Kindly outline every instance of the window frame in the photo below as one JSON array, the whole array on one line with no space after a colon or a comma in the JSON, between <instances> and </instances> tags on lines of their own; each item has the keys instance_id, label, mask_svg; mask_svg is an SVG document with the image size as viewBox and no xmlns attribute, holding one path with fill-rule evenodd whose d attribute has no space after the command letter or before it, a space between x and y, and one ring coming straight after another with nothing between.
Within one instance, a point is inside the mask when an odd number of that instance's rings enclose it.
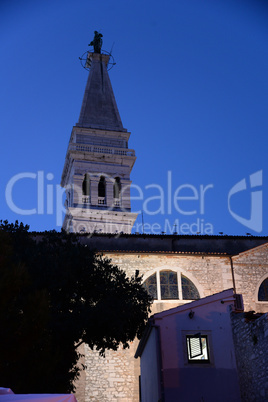
<instances>
[{"instance_id":1,"label":"window frame","mask_svg":"<svg viewBox=\"0 0 268 402\"><path fill-rule=\"evenodd\" d=\"M184 360L184 366L189 367L203 367L201 368L209 367L213 367L214 365L214 355L213 350L212 335L212 331L210 330L202 330L198 329L196 330L185 330L181 331L182 337L183 356ZM191 337L197 335L197 333L200 333L200 338L204 337L206 338L207 348L208 360L195 359L189 360L188 353L187 337Z\"/></svg>"},{"instance_id":2,"label":"window frame","mask_svg":"<svg viewBox=\"0 0 268 402\"><path fill-rule=\"evenodd\" d=\"M187 358L189 364L209 364L210 362L210 358L208 342L208 337L202 333L200 332L201 333L193 334L187 334L186 337ZM195 359L195 357L200 357L198 356L203 355L203 353L196 355L191 358L192 357L188 355L191 354L191 344L190 339L198 339L201 346L202 348L202 339L205 339L206 341L207 353L207 359Z\"/></svg>"}]
</instances>

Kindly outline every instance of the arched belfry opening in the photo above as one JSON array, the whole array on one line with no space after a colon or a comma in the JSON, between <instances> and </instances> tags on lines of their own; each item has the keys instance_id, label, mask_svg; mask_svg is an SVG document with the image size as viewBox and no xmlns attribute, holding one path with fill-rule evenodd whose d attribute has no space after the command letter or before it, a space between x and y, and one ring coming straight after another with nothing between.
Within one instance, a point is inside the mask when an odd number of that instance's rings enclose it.
<instances>
[{"instance_id":1,"label":"arched belfry opening","mask_svg":"<svg viewBox=\"0 0 268 402\"><path fill-rule=\"evenodd\" d=\"M121 182L119 177L116 177L114 182L113 191L113 195L114 199L119 200L120 200L121 196Z\"/></svg>"},{"instance_id":2,"label":"arched belfry opening","mask_svg":"<svg viewBox=\"0 0 268 402\"><path fill-rule=\"evenodd\" d=\"M90 177L88 173L87 172L84 176L84 179L82 185L82 194L85 196L90 196Z\"/></svg>"},{"instance_id":3,"label":"arched belfry opening","mask_svg":"<svg viewBox=\"0 0 268 402\"><path fill-rule=\"evenodd\" d=\"M101 176L99 180L98 187L98 197L101 198L105 198L106 196L106 186L105 177L103 176Z\"/></svg>"}]
</instances>

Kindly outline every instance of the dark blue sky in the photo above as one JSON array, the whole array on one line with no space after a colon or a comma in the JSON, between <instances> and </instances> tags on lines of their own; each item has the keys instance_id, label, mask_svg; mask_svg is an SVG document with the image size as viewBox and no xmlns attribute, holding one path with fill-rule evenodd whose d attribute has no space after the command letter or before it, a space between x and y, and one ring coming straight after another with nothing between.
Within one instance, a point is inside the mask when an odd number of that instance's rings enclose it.
<instances>
[{"instance_id":1,"label":"dark blue sky","mask_svg":"<svg viewBox=\"0 0 268 402\"><path fill-rule=\"evenodd\" d=\"M20 1L1 1L0 6L0 61L1 164L0 191L1 219L17 220L30 224L31 230L60 230L60 194L58 189L71 129L78 119L88 73L81 68L78 58L87 50L95 29L103 33L103 49L110 51L112 47L116 65L109 73L123 124L131 133L129 147L135 149L137 158L131 177L135 187L131 195L142 199L131 202L133 211L144 210L143 219L148 232L175 231L188 234L210 230L210 233L268 235L267 205L268 173L267 158L268 111L268 6L266 1L229 0L119 1L24 0ZM142 231L140 214L134 231ZM25 215L26 209L33 214Z\"/></svg>"}]
</instances>

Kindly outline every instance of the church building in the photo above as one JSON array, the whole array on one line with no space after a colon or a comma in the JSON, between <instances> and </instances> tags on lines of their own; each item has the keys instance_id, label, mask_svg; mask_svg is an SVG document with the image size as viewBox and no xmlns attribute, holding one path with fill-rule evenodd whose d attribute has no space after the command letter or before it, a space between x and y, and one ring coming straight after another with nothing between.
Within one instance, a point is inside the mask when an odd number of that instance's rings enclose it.
<instances>
[{"instance_id":1,"label":"church building","mask_svg":"<svg viewBox=\"0 0 268 402\"><path fill-rule=\"evenodd\" d=\"M137 270L143 275L145 286L154 299L152 313L158 313L232 288L234 292L243 295L245 311L253 310L260 313L268 312L268 238L252 236L172 235L131 234L137 214L131 212L130 193L131 180L130 176L132 168L136 160L135 151L127 147L130 134L123 126L119 113L107 69L110 55L101 52L101 46L94 42L94 51L87 53L87 63L89 74L78 121L72 130L64 165L61 182L66 191L66 214L63 225L66 231L79 233L81 242L101 252L130 276ZM138 343L136 340L128 350L107 351L105 358L90 350L87 345L82 345L81 352L85 356L83 362L87 367L76 384L77 390L76 396L79 402L96 401L136 402L140 401L139 386L139 360L134 358Z\"/></svg>"}]
</instances>

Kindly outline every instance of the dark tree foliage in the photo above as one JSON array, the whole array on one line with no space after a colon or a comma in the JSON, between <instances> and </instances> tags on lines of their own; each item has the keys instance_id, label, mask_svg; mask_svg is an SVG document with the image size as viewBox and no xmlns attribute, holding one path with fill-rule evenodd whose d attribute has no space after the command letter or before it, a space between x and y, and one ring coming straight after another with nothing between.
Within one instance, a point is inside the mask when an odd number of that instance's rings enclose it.
<instances>
[{"instance_id":1,"label":"dark tree foliage","mask_svg":"<svg viewBox=\"0 0 268 402\"><path fill-rule=\"evenodd\" d=\"M13 224L0 221L0 384L5 387L9 387L16 393L64 393L73 391L73 382L79 374L77 363L79 356L78 345L85 341L91 348L96 348L101 355L108 349L116 350L121 343L125 348L136 336L140 337L150 310L151 299L142 285L142 278L138 274L130 278L118 267L80 243L74 234L59 233L54 231L34 235L28 232L29 227L17 223Z\"/></svg>"}]
</instances>

